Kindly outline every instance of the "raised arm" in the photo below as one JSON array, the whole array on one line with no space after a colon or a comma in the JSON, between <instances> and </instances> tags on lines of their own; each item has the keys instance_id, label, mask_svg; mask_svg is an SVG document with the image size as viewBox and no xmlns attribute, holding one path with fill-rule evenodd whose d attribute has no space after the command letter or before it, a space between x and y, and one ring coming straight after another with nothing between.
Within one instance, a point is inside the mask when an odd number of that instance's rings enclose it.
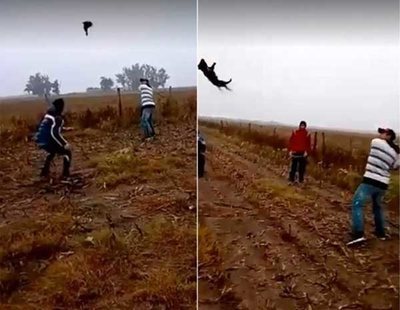
<instances>
[{"instance_id":1,"label":"raised arm","mask_svg":"<svg viewBox=\"0 0 400 310\"><path fill-rule=\"evenodd\" d=\"M44 95L45 99L45 100L48 106L51 107L52 104L50 99L48 95L46 94Z\"/></svg>"},{"instance_id":2,"label":"raised arm","mask_svg":"<svg viewBox=\"0 0 400 310\"><path fill-rule=\"evenodd\" d=\"M397 153L397 158L393 165L392 169L394 170L398 170L400 167L400 155L398 154Z\"/></svg>"}]
</instances>

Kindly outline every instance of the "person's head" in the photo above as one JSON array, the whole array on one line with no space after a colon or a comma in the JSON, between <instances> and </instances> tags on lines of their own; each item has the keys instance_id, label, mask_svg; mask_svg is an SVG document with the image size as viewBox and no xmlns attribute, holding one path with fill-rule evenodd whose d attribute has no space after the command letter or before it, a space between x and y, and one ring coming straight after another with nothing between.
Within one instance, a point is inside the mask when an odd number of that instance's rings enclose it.
<instances>
[{"instance_id":1,"label":"person's head","mask_svg":"<svg viewBox=\"0 0 400 310\"><path fill-rule=\"evenodd\" d=\"M141 84L144 84L150 87L149 80L145 78L141 78L140 81Z\"/></svg>"},{"instance_id":2,"label":"person's head","mask_svg":"<svg viewBox=\"0 0 400 310\"><path fill-rule=\"evenodd\" d=\"M394 142L396 138L396 134L395 133L392 129L388 128L378 128L379 137L382 139L389 141Z\"/></svg>"},{"instance_id":3,"label":"person's head","mask_svg":"<svg viewBox=\"0 0 400 310\"><path fill-rule=\"evenodd\" d=\"M304 121L301 121L299 125L299 128L302 129L306 129L307 125L308 124Z\"/></svg>"},{"instance_id":4,"label":"person's head","mask_svg":"<svg viewBox=\"0 0 400 310\"><path fill-rule=\"evenodd\" d=\"M56 115L61 115L64 109L64 100L61 98L59 98L53 101L53 107L54 105Z\"/></svg>"}]
</instances>

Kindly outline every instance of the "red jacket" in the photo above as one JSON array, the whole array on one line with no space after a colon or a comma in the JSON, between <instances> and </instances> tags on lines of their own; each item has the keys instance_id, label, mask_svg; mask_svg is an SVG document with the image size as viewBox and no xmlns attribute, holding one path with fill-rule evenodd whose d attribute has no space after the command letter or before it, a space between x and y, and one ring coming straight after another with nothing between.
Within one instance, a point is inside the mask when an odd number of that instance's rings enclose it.
<instances>
[{"instance_id":1,"label":"red jacket","mask_svg":"<svg viewBox=\"0 0 400 310\"><path fill-rule=\"evenodd\" d=\"M289 143L289 151L296 152L307 152L309 155L311 152L311 137L307 130L305 129L299 129L297 130L292 132Z\"/></svg>"}]
</instances>

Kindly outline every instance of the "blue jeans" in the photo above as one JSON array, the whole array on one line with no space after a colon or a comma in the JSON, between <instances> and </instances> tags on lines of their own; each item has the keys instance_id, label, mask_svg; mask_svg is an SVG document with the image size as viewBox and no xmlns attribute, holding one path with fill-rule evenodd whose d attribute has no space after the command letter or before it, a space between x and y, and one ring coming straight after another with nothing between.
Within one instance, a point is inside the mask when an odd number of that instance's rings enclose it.
<instances>
[{"instance_id":1,"label":"blue jeans","mask_svg":"<svg viewBox=\"0 0 400 310\"><path fill-rule=\"evenodd\" d=\"M151 137L155 135L155 131L154 130L152 121L154 109L154 107L150 106L152 107L145 107L142 109L141 122L141 126L143 130L145 137Z\"/></svg>"},{"instance_id":2,"label":"blue jeans","mask_svg":"<svg viewBox=\"0 0 400 310\"><path fill-rule=\"evenodd\" d=\"M385 236L385 223L383 210L382 203L382 197L384 196L385 190L379 188L369 184L361 183L357 189L353 198L352 205L352 227L353 235L357 237L363 236L364 230L364 222L363 209L367 199L372 198L373 211L375 224L375 234L379 237Z\"/></svg>"}]
</instances>

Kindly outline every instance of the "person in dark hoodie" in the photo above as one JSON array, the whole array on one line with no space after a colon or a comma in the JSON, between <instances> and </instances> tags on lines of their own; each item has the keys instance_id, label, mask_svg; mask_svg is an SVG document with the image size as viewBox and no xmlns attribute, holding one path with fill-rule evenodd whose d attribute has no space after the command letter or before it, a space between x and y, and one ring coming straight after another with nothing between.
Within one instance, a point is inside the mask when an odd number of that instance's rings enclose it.
<instances>
[{"instance_id":1,"label":"person in dark hoodie","mask_svg":"<svg viewBox=\"0 0 400 310\"><path fill-rule=\"evenodd\" d=\"M64 138L61 133L63 129L64 121L62 114L64 107L64 100L60 98L53 101L52 106L49 108L39 124L37 132L35 136L35 140L39 148L45 150L48 154L40 175L45 178L49 175L51 163L55 156L55 155L59 155L63 156L63 170L62 174L64 178L69 177L72 155L69 144Z\"/></svg>"},{"instance_id":2,"label":"person in dark hoodie","mask_svg":"<svg viewBox=\"0 0 400 310\"><path fill-rule=\"evenodd\" d=\"M311 137L306 129L307 125L305 121L300 121L299 130L293 131L289 141L289 150L291 157L292 161L289 176L289 181L291 185L295 180L296 173L298 170L298 179L299 183L303 183L306 169L307 159L308 154L310 154L311 150Z\"/></svg>"},{"instance_id":3,"label":"person in dark hoodie","mask_svg":"<svg viewBox=\"0 0 400 310\"><path fill-rule=\"evenodd\" d=\"M197 141L198 143L198 177L202 177L204 176L205 168L205 157L206 147L206 143L203 137L198 133Z\"/></svg>"}]
</instances>

